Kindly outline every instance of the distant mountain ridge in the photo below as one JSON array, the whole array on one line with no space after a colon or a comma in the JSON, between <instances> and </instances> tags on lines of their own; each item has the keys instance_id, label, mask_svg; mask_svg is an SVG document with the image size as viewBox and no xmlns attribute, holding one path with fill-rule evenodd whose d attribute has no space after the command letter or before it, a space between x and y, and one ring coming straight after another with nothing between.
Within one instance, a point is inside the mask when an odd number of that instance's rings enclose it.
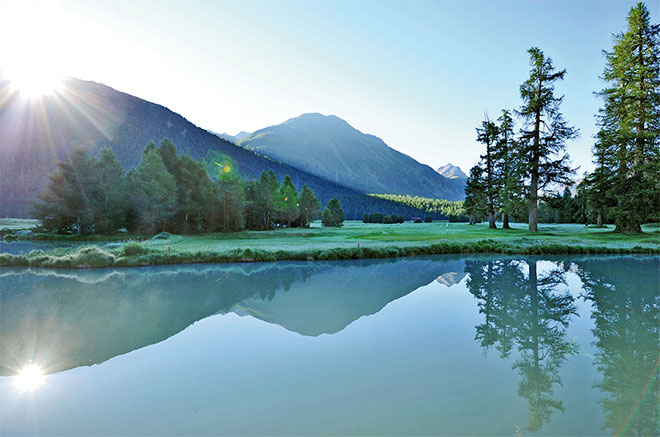
<instances>
[{"instance_id":1,"label":"distant mountain ridge","mask_svg":"<svg viewBox=\"0 0 660 437\"><path fill-rule=\"evenodd\" d=\"M62 90L53 95L44 96L37 101L31 101L12 91L9 80L0 79L0 217L27 217L31 203L45 186L56 162L66 159L75 145L85 145L94 156L105 144L111 147L126 170L140 162L144 145L151 140L159 142L164 138L172 139L180 153L186 153L197 159L203 159L211 149L226 154L237 162L241 175L258 177L262 171L273 170L281 181L288 173L299 190L305 183L313 190L324 205L334 196L339 197L348 219L360 219L366 211L378 211L403 215L407 217L420 214L416 210L378 199L373 199L344 185L342 181L331 181L237 146L193 124L180 115L163 106L140 99L98 83L71 78L64 79Z\"/></svg>"},{"instance_id":2,"label":"distant mountain ridge","mask_svg":"<svg viewBox=\"0 0 660 437\"><path fill-rule=\"evenodd\" d=\"M229 134L225 132L223 133L217 133L213 132L213 133L221 138L234 143L236 144L237 143L242 139L249 135L250 135L250 133L245 131L240 131L238 134L234 135Z\"/></svg>"},{"instance_id":3,"label":"distant mountain ridge","mask_svg":"<svg viewBox=\"0 0 660 437\"><path fill-rule=\"evenodd\" d=\"M437 172L445 177L452 179L467 179L468 177L461 169L460 167L452 165L453 164L449 163L437 169Z\"/></svg>"},{"instance_id":4,"label":"distant mountain ridge","mask_svg":"<svg viewBox=\"0 0 660 437\"><path fill-rule=\"evenodd\" d=\"M420 163L409 156L393 149L376 136L362 133L337 116L309 113L257 131L242 139L238 144L248 149L320 176L331 181L337 181L365 193L392 194L406 194L451 200L462 200L464 196L464 185L462 181L444 177L428 166Z\"/></svg>"}]
</instances>

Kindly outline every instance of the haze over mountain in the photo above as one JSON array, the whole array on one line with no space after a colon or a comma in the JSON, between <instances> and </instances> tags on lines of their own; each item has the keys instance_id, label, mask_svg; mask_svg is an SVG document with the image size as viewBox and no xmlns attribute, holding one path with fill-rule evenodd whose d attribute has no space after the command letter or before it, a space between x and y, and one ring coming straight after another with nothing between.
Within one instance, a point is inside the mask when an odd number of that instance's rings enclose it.
<instances>
[{"instance_id":1,"label":"haze over mountain","mask_svg":"<svg viewBox=\"0 0 660 437\"><path fill-rule=\"evenodd\" d=\"M197 159L203 159L209 151L218 151L229 156L237 162L241 175L258 177L263 170L273 170L280 180L288 173L299 190L304 182L313 190L324 205L335 195L340 199L347 218L361 218L365 211L376 211L399 214L407 217L420 214L417 210L390 202L372 198L344 185L349 181L341 180L337 183L249 151L196 126L181 116L164 107L115 90L105 85L71 78L65 79L61 90L54 94L31 100L12 90L9 81L0 78L0 200L0 217L26 217L35 195L43 189L57 161L66 159L75 145L85 145L93 155L104 145L110 145L125 169L131 168L140 161L145 144L152 139L158 143L165 138L172 139L180 153L186 153Z\"/></svg>"},{"instance_id":2,"label":"haze over mountain","mask_svg":"<svg viewBox=\"0 0 660 437\"><path fill-rule=\"evenodd\" d=\"M376 136L362 133L337 116L309 113L288 120L281 124L259 130L242 139L238 145L330 180L345 184L366 193L397 194L405 194L452 200L461 200L464 196L464 185L462 181L446 178L427 166L402 153L391 148Z\"/></svg>"},{"instance_id":3,"label":"haze over mountain","mask_svg":"<svg viewBox=\"0 0 660 437\"><path fill-rule=\"evenodd\" d=\"M447 178L454 179L467 179L468 177L461 169L460 167L452 165L453 164L449 163L437 169L438 173Z\"/></svg>"}]
</instances>

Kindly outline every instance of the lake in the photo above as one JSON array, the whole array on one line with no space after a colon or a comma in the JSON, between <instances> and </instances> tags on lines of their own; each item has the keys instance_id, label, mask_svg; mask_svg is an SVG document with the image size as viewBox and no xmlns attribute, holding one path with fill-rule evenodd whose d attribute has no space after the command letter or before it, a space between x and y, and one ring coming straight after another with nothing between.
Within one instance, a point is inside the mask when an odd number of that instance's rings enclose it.
<instances>
[{"instance_id":1,"label":"lake","mask_svg":"<svg viewBox=\"0 0 660 437\"><path fill-rule=\"evenodd\" d=\"M472 256L443 256L381 260L168 266L123 269L69 270L0 269L0 435L210 435L645 435L659 435L660 256L539 256Z\"/></svg>"}]
</instances>

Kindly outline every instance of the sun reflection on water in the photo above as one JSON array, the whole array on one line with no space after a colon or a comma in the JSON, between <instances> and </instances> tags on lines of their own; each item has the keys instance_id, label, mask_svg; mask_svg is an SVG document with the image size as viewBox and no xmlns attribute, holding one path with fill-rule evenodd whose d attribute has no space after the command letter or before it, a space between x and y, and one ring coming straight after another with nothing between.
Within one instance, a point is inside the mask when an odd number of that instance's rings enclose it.
<instances>
[{"instance_id":1,"label":"sun reflection on water","mask_svg":"<svg viewBox=\"0 0 660 437\"><path fill-rule=\"evenodd\" d=\"M38 365L30 364L21 369L19 373L15 377L15 384L19 391L32 391L42 385L44 381L44 374L42 370Z\"/></svg>"}]
</instances>

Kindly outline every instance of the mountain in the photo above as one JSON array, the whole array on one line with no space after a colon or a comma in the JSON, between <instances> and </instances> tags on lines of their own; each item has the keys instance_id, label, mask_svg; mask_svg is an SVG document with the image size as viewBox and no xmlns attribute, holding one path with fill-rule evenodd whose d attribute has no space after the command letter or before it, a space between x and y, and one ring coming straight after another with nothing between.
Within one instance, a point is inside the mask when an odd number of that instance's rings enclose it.
<instances>
[{"instance_id":1,"label":"mountain","mask_svg":"<svg viewBox=\"0 0 660 437\"><path fill-rule=\"evenodd\" d=\"M249 135L250 135L250 133L245 131L242 131L235 135L228 134L227 132L219 134L220 133L213 133L216 135L228 141L235 143L237 143L242 139Z\"/></svg>"},{"instance_id":2,"label":"mountain","mask_svg":"<svg viewBox=\"0 0 660 437\"><path fill-rule=\"evenodd\" d=\"M86 145L94 155L104 145L111 146L123 166L128 169L140 162L144 146L150 139L159 142L164 138L170 138L181 153L186 153L197 159L203 159L211 149L224 153L236 161L242 175L258 177L263 170L273 170L280 180L288 173L299 190L305 182L324 205L334 196L339 197L348 219L362 218L364 212L396 213L408 217L420 214L418 210L397 206L391 202L371 198L351 188L323 178L240 147L196 126L181 116L164 107L115 90L103 84L71 78L65 79L59 92L30 101L11 89L10 81L0 78L0 217L26 217L35 195L44 188L56 162L67 158L73 147L78 144Z\"/></svg>"},{"instance_id":3,"label":"mountain","mask_svg":"<svg viewBox=\"0 0 660 437\"><path fill-rule=\"evenodd\" d=\"M281 124L259 130L242 139L239 145L251 150L333 181L337 181L365 193L396 194L406 194L452 200L462 200L464 196L464 185L462 181L446 178L436 172L430 167L420 163L408 156L391 148L378 137L360 132L335 115L326 116L316 113L310 113L288 120Z\"/></svg>"},{"instance_id":4,"label":"mountain","mask_svg":"<svg viewBox=\"0 0 660 437\"><path fill-rule=\"evenodd\" d=\"M447 178L454 179L461 179L463 180L469 177L457 166L455 166L449 163L437 169L438 173Z\"/></svg>"}]
</instances>

